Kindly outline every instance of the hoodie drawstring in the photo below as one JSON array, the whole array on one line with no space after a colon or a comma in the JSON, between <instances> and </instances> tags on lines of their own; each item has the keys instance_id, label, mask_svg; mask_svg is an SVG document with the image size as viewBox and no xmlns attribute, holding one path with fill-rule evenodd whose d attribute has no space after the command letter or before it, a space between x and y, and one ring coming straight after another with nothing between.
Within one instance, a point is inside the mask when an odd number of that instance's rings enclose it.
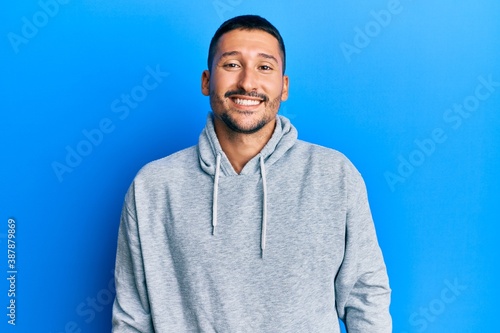
<instances>
[{"instance_id":1,"label":"hoodie drawstring","mask_svg":"<svg viewBox=\"0 0 500 333\"><path fill-rule=\"evenodd\" d=\"M215 229L217 225L217 218L218 196L218 192L219 176L220 172L221 156L220 154L217 154L216 159L216 164L214 180L213 195L213 205L212 228L212 233L214 236L215 232Z\"/></svg>"},{"instance_id":2,"label":"hoodie drawstring","mask_svg":"<svg viewBox=\"0 0 500 333\"><path fill-rule=\"evenodd\" d=\"M266 172L265 168L264 159L262 155L260 155L260 167L262 182L263 192L262 211L261 234L261 256L263 257L265 249L266 244L267 224L267 193ZM212 219L212 235L215 235L215 230L217 225L218 191L219 179L220 175L221 159L221 155L217 153L216 159L216 163L214 179L213 196Z\"/></svg>"},{"instance_id":3,"label":"hoodie drawstring","mask_svg":"<svg viewBox=\"0 0 500 333\"><path fill-rule=\"evenodd\" d=\"M267 226L267 193L266 174L263 156L261 154L260 159L260 165L262 182L263 190L262 215L261 238L261 256L263 257L265 249L266 242Z\"/></svg>"}]
</instances>

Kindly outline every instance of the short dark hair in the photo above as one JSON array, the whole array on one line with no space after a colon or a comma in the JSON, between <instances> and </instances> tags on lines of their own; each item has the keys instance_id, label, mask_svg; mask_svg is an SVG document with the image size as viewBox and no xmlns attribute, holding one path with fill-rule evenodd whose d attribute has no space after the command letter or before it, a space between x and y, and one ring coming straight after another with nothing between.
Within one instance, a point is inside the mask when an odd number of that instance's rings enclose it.
<instances>
[{"instance_id":1,"label":"short dark hair","mask_svg":"<svg viewBox=\"0 0 500 333\"><path fill-rule=\"evenodd\" d=\"M234 17L224 22L217 30L211 40L209 50L207 63L209 71L211 70L218 42L222 35L233 30L239 29L246 30L260 30L268 33L277 39L280 49L283 65L283 73L285 72L286 62L286 55L284 42L279 32L268 20L256 15L243 15Z\"/></svg>"}]
</instances>

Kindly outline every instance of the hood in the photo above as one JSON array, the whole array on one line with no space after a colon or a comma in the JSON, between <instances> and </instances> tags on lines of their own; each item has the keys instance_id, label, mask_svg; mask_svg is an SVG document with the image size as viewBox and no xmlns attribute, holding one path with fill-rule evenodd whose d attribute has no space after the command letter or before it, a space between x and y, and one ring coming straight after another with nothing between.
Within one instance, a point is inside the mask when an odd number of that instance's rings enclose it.
<instances>
[{"instance_id":1,"label":"hood","mask_svg":"<svg viewBox=\"0 0 500 333\"><path fill-rule=\"evenodd\" d=\"M275 129L271 138L258 155L251 159L245 166L239 174L244 175L254 174L260 172L259 160L261 156L264 160L265 166L269 167L282 157L296 142L298 133L295 128L288 119L281 115L277 115ZM200 164L203 171L210 175L214 176L216 169L216 160L218 155L221 154L221 164L220 168L221 176L236 176L238 175L227 158L220 145L215 132L212 113L208 113L206 125L199 138L198 149Z\"/></svg>"},{"instance_id":2,"label":"hood","mask_svg":"<svg viewBox=\"0 0 500 333\"><path fill-rule=\"evenodd\" d=\"M244 166L239 175L247 175L261 173L263 189L262 198L263 203L262 215L261 242L261 254L264 254L266 240L267 222L267 201L266 168L268 168L281 158L296 142L298 134L295 128L288 119L280 115L277 115L275 129L270 139L261 151ZM218 191L219 177L238 176L221 147L214 129L213 116L211 112L207 117L206 125L199 138L198 146L198 150L200 165L202 170L213 177L214 181L212 223L212 232L214 236L217 225Z\"/></svg>"}]
</instances>

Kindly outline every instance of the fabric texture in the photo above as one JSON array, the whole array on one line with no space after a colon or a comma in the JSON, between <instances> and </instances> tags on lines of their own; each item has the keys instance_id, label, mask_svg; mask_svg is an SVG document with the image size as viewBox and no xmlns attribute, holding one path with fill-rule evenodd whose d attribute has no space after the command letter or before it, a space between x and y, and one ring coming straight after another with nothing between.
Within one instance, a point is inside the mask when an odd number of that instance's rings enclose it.
<instances>
[{"instance_id":1,"label":"fabric texture","mask_svg":"<svg viewBox=\"0 0 500 333\"><path fill-rule=\"evenodd\" d=\"M296 130L286 118L277 115L275 132L263 150L245 165L240 174L236 173L217 140L210 114L198 144L146 165L136 176L126 195L119 231L115 276L117 294L113 308L113 332L210 332L224 333L229 332L340 332L338 318L344 321L349 332L391 332L390 291L386 269L373 224L364 183L359 173L344 155L334 150L298 140Z\"/></svg>"}]
</instances>

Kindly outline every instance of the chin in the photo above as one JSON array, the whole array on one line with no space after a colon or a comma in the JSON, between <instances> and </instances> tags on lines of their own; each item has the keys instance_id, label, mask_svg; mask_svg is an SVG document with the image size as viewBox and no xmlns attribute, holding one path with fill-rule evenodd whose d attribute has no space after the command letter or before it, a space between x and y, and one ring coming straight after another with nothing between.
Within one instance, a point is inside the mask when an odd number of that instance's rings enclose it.
<instances>
[{"instance_id":1,"label":"chin","mask_svg":"<svg viewBox=\"0 0 500 333\"><path fill-rule=\"evenodd\" d=\"M263 119L255 121L238 121L224 112L220 117L227 127L233 131L238 133L247 134L252 134L257 132L267 125L271 120Z\"/></svg>"}]
</instances>

